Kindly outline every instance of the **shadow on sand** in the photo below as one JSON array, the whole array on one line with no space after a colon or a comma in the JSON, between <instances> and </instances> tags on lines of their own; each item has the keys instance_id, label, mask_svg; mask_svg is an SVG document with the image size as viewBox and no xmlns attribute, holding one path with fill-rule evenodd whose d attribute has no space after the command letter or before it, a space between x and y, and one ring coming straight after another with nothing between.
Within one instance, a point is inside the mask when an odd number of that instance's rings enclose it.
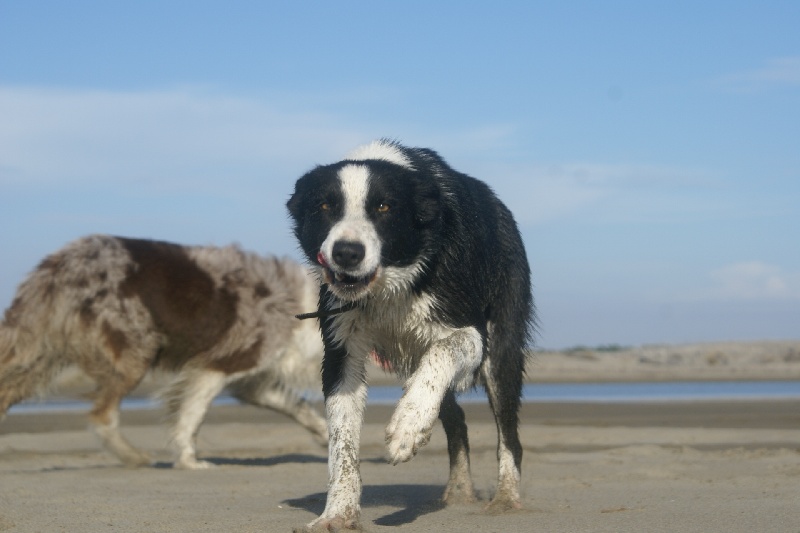
<instances>
[{"instance_id":1,"label":"shadow on sand","mask_svg":"<svg viewBox=\"0 0 800 533\"><path fill-rule=\"evenodd\" d=\"M380 526L398 526L411 523L421 516L443 509L445 505L441 498L445 487L441 485L421 485L404 484L400 485L364 485L361 502L363 507L392 506L400 509L377 519L374 523ZM282 502L290 506L306 510L320 516L324 509L326 498L326 493L315 493L305 497L286 500Z\"/></svg>"},{"instance_id":2,"label":"shadow on sand","mask_svg":"<svg viewBox=\"0 0 800 533\"><path fill-rule=\"evenodd\" d=\"M285 464L327 463L327 457L308 454L291 453L264 458L240 458L218 457L202 457L202 459L218 466L256 466L267 467ZM154 468L167 469L172 468L172 462L158 462L153 465Z\"/></svg>"}]
</instances>

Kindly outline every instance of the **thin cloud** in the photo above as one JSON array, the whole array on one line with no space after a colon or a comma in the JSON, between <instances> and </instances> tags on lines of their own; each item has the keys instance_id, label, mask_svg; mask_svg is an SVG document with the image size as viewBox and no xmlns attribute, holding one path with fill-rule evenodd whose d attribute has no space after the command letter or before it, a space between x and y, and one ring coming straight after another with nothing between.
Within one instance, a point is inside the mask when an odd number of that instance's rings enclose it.
<instances>
[{"instance_id":1,"label":"thin cloud","mask_svg":"<svg viewBox=\"0 0 800 533\"><path fill-rule=\"evenodd\" d=\"M759 68L732 74L723 78L719 82L722 86L732 90L751 92L776 87L800 87L800 56L791 56L787 57L775 58L767 60L766 64Z\"/></svg>"},{"instance_id":2,"label":"thin cloud","mask_svg":"<svg viewBox=\"0 0 800 533\"><path fill-rule=\"evenodd\" d=\"M339 155L363 140L358 132L340 127L332 117L299 111L284 110L278 105L271 106L260 101L206 94L189 90L157 91L139 93L53 90L0 87L0 168L0 183L48 183L65 180L81 183L134 180L138 183L162 183L165 178L182 182L210 176L223 177L230 169L255 172L265 167L297 170L296 165L313 164L307 160L309 153Z\"/></svg>"},{"instance_id":3,"label":"thin cloud","mask_svg":"<svg viewBox=\"0 0 800 533\"><path fill-rule=\"evenodd\" d=\"M795 299L800 298L800 274L784 272L780 267L759 261L749 261L736 263L724 266L711 272L710 277L713 284L711 295L721 299L747 300L758 299Z\"/></svg>"},{"instance_id":4,"label":"thin cloud","mask_svg":"<svg viewBox=\"0 0 800 533\"><path fill-rule=\"evenodd\" d=\"M685 214L694 204L687 200L675 201L673 196L665 191L673 194L716 186L716 179L711 173L697 169L628 164L616 164L569 163L552 165L535 165L525 164L514 167L505 166L484 169L486 176L495 176L497 180L491 182L497 192L509 206L521 224L538 224L561 218L590 215L602 211L613 217L640 217L669 216L670 212L676 216ZM706 211L714 207L704 203L698 208Z\"/></svg>"},{"instance_id":5,"label":"thin cloud","mask_svg":"<svg viewBox=\"0 0 800 533\"><path fill-rule=\"evenodd\" d=\"M385 131L386 125L352 124L343 128L340 116L309 112L298 104L228 96L196 88L134 92L63 90L0 86L0 185L91 187L95 184L146 187L160 191L179 190L235 191L252 189L248 180L286 184L315 164L335 161L359 144L381 136L393 136L412 145L434 147L458 169L490 182L524 226L566 217L602 214L637 218L672 213L676 206L663 191L679 191L714 181L707 172L692 169L630 164L573 163L542 165L524 159L514 124L486 124L451 132L418 130L414 126ZM679 202L684 213L690 201ZM503 163L508 158L519 162Z\"/></svg>"},{"instance_id":6,"label":"thin cloud","mask_svg":"<svg viewBox=\"0 0 800 533\"><path fill-rule=\"evenodd\" d=\"M356 123L335 114L311 112L293 96L258 99L224 95L194 87L136 92L0 87L0 184L50 185L59 184L133 183L158 187L202 187L204 182L213 183L222 178L230 182L247 175L264 175L264 179L293 178L316 164L336 161L358 145L380 137L392 137L415 146L433 146L450 161L470 160L476 153L497 155L509 146L515 134L514 125L490 124L448 132L382 124Z\"/></svg>"}]
</instances>

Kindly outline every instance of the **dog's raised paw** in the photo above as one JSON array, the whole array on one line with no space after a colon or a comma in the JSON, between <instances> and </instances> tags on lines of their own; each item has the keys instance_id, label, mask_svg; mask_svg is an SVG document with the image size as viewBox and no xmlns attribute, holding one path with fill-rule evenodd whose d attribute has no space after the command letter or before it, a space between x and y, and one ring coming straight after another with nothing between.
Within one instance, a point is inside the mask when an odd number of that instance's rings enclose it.
<instances>
[{"instance_id":1,"label":"dog's raised paw","mask_svg":"<svg viewBox=\"0 0 800 533\"><path fill-rule=\"evenodd\" d=\"M421 447L428 443L430 439L433 425L436 420L436 412L427 408L426 404L413 401L414 395L408 390L399 403L386 429L386 443L389 462L395 465L399 463L408 461L413 458Z\"/></svg>"},{"instance_id":2,"label":"dog's raised paw","mask_svg":"<svg viewBox=\"0 0 800 533\"><path fill-rule=\"evenodd\" d=\"M413 458L421 447L428 443L432 433L431 428L426 429L417 427L413 424L405 423L393 423L387 428L386 439L388 459L391 464L395 465L402 462L406 462Z\"/></svg>"}]
</instances>

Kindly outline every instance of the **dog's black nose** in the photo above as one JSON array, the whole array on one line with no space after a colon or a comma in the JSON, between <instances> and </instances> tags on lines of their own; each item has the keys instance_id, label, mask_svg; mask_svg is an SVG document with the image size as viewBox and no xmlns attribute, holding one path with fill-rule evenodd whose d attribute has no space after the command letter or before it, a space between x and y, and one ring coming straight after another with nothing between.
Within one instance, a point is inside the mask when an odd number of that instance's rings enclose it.
<instances>
[{"instance_id":1,"label":"dog's black nose","mask_svg":"<svg viewBox=\"0 0 800 533\"><path fill-rule=\"evenodd\" d=\"M349 241L336 241L333 246L332 253L332 258L335 264L345 269L356 267L364 259L365 253L365 246L359 242Z\"/></svg>"}]
</instances>

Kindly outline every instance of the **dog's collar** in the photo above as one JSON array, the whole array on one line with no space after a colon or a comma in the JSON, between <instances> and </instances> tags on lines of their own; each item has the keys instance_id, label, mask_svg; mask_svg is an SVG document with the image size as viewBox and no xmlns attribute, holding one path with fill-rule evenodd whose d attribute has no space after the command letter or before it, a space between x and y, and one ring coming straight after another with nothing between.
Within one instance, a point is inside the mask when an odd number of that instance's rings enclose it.
<instances>
[{"instance_id":1,"label":"dog's collar","mask_svg":"<svg viewBox=\"0 0 800 533\"><path fill-rule=\"evenodd\" d=\"M358 306L357 302L353 301L345 304L338 308L327 310L319 309L314 312L306 313L295 315L296 318L302 320L312 318L325 318L352 310Z\"/></svg>"}]
</instances>

